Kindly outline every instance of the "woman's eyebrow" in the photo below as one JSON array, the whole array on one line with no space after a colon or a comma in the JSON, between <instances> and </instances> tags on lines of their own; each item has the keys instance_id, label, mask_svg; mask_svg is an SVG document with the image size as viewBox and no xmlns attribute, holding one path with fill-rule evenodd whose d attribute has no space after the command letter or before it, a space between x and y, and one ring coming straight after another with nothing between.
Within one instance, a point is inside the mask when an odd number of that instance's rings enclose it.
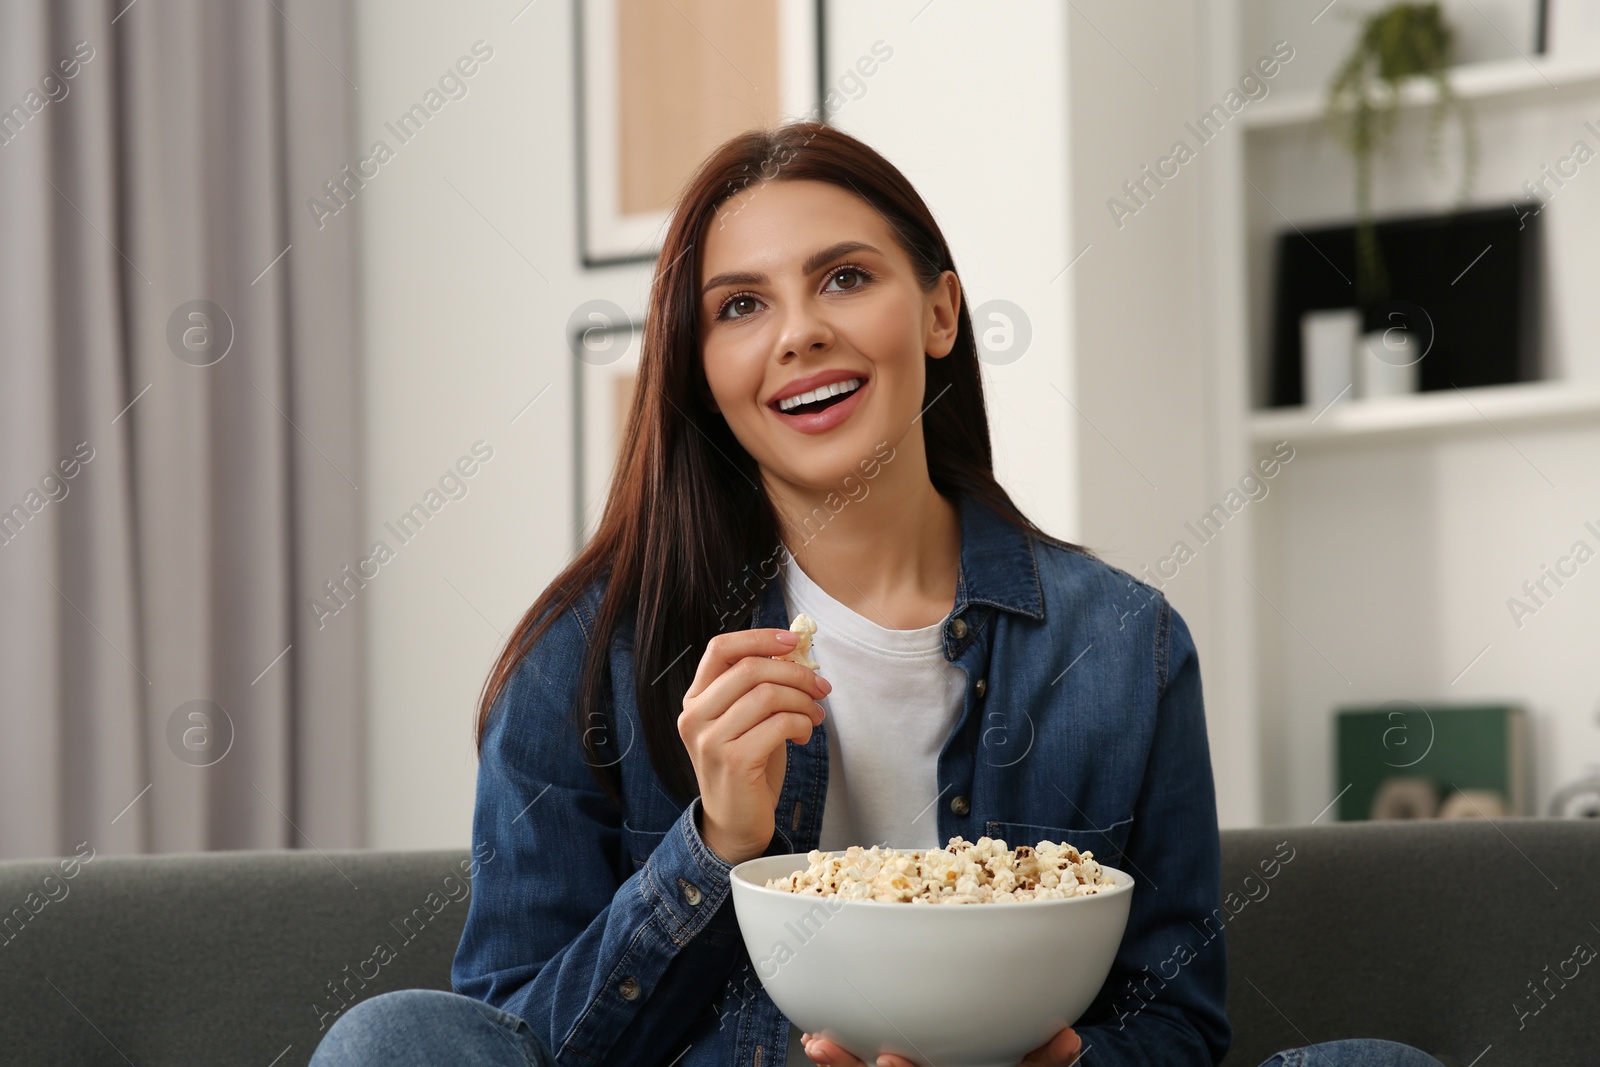
<instances>
[{"instance_id":1,"label":"woman's eyebrow","mask_svg":"<svg viewBox=\"0 0 1600 1067\"><path fill-rule=\"evenodd\" d=\"M831 260L853 252L864 251L882 254L878 248L862 241L843 241L815 253L806 259L802 266L802 274L810 275ZM718 274L709 280L702 289L702 297L717 287L727 285L753 285L766 284L769 279L761 272L732 271Z\"/></svg>"}]
</instances>

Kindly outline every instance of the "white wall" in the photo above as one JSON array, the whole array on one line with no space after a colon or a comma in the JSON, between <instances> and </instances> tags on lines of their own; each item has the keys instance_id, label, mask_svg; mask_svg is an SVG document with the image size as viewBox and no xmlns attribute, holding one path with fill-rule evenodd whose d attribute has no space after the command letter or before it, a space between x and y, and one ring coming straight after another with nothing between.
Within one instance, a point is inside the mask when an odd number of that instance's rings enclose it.
<instances>
[{"instance_id":1,"label":"white wall","mask_svg":"<svg viewBox=\"0 0 1600 1067\"><path fill-rule=\"evenodd\" d=\"M575 242L571 7L568 3L500 4L463 0L447 5L357 0L360 143L393 138L384 128L479 38L495 49L460 100L449 101L329 225L359 224L365 261L367 471L361 481L372 538L394 541L383 526L419 499L475 440L489 441L495 456L469 482L469 495L444 507L359 596L370 632L370 845L381 848L457 846L468 842L476 766L469 735L477 692L503 635L570 556L570 379L564 323L577 304L602 296L640 314L648 282L647 267L580 270ZM1000 4L977 9L916 1L871 8L831 5L831 66L841 73L880 36L896 50L835 122L873 144L907 172L942 222L973 301L1002 297L1024 308L1033 329L1031 348L1014 363L986 368L999 474L1021 506L1052 533L1077 537L1076 444L1053 384L1074 395L1066 267L1068 186L1062 20L1054 5ZM548 385L549 391L513 425L518 409Z\"/></svg>"},{"instance_id":2,"label":"white wall","mask_svg":"<svg viewBox=\"0 0 1600 1067\"><path fill-rule=\"evenodd\" d=\"M468 842L477 761L470 741L476 696L503 635L571 555L570 385L565 322L577 304L603 296L634 312L642 309L646 269L578 270L575 240L570 4L509 4L462 0L446 5L358 0L359 85L361 144L380 137L396 144L384 125L417 100L479 38L495 51L468 82L468 96L448 103L360 192L351 210L360 226L365 265L367 471L361 482L372 536L395 542L382 525L416 502L480 438L495 454L469 482L469 495L444 507L361 594L370 637L370 845L378 848L461 846ZM548 392L518 417L519 410L548 385ZM353 221L348 211L329 225Z\"/></svg>"},{"instance_id":3,"label":"white wall","mask_svg":"<svg viewBox=\"0 0 1600 1067\"><path fill-rule=\"evenodd\" d=\"M1200 658L1220 825L1255 826L1260 818L1258 733L1248 659L1240 656L1238 635L1249 603L1241 604L1238 559L1250 551L1249 512L1230 523L1213 542L1202 546L1185 527L1222 498L1257 457L1227 450L1221 423L1242 417L1234 381L1217 378L1214 350L1225 324L1207 302L1207 208L1211 184L1228 180L1230 128L1161 186L1143 177L1186 131L1183 124L1226 91L1238 75L1203 62L1209 23L1190 6L1142 0L1075 5L1069 18L1075 249L1090 248L1072 272L1078 310L1075 336L1081 411L1070 422L1079 450L1083 541L1108 561L1160 585L1190 627ZM1144 180L1147 197L1134 216L1113 217L1111 199L1135 206L1123 183ZM1168 579L1159 569L1181 540L1196 553Z\"/></svg>"},{"instance_id":4,"label":"white wall","mask_svg":"<svg viewBox=\"0 0 1600 1067\"><path fill-rule=\"evenodd\" d=\"M1072 350L1069 227L1068 117L1063 8L1024 0L968 5L895 0L871 5L834 3L829 6L829 67L834 80L880 39L895 50L859 97L835 112L831 123L872 145L903 171L930 207L946 236L975 314L988 300L1006 300L1022 309L1033 332L1028 348L1009 362L986 363L984 379L998 478L1026 514L1055 535L1075 540L1079 530L1076 449L1067 402L1076 392ZM1004 323L974 315L974 329L979 333Z\"/></svg>"}]
</instances>

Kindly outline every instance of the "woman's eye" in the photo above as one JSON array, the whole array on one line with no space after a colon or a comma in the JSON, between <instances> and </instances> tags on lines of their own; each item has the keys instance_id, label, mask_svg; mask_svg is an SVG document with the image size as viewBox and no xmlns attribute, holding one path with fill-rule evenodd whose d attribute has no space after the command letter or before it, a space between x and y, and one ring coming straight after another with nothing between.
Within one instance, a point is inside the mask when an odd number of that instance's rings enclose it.
<instances>
[{"instance_id":1,"label":"woman's eye","mask_svg":"<svg viewBox=\"0 0 1600 1067\"><path fill-rule=\"evenodd\" d=\"M755 297L748 295L737 295L728 299L723 305L719 314L719 318L735 318L746 317L756 309L752 306L760 303ZM746 310L740 314L729 314L730 310L741 305L747 305Z\"/></svg>"},{"instance_id":2,"label":"woman's eye","mask_svg":"<svg viewBox=\"0 0 1600 1067\"><path fill-rule=\"evenodd\" d=\"M854 267L847 267L834 271L830 276L830 285L835 281L841 278L852 278L856 280L842 288L849 289L860 287L869 277L865 271Z\"/></svg>"}]
</instances>

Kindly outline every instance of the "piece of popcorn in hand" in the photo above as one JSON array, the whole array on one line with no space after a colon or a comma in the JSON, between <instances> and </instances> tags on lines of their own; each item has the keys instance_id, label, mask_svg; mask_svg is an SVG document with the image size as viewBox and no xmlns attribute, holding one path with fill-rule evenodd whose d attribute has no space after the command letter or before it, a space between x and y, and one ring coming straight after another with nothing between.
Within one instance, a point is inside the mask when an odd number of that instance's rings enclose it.
<instances>
[{"instance_id":1,"label":"piece of popcorn in hand","mask_svg":"<svg viewBox=\"0 0 1600 1067\"><path fill-rule=\"evenodd\" d=\"M821 666L810 655L811 641L817 630L816 622L804 613L798 613L788 628L798 635L798 641L794 651L776 658L792 661L815 671Z\"/></svg>"}]
</instances>

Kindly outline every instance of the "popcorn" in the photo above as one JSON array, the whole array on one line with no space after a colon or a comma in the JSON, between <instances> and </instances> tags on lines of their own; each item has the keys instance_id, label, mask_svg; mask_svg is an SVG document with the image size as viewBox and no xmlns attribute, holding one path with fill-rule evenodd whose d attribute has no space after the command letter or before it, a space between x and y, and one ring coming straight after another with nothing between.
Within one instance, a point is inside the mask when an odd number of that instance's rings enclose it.
<instances>
[{"instance_id":1,"label":"popcorn","mask_svg":"<svg viewBox=\"0 0 1600 1067\"><path fill-rule=\"evenodd\" d=\"M1021 845L1011 851L1004 840L981 837L974 844L957 835L944 848L908 850L853 846L838 854L811 849L808 869L766 881L766 887L804 895L918 904L992 903L1060 899L1094 894L1116 886L1110 875L1094 860L1092 851L1080 852L1070 844L1041 841L1035 846Z\"/></svg>"},{"instance_id":2,"label":"popcorn","mask_svg":"<svg viewBox=\"0 0 1600 1067\"><path fill-rule=\"evenodd\" d=\"M817 631L817 623L803 612L798 614L790 624L789 629L799 635L796 647L791 652L776 658L795 662L815 671L820 668L820 664L810 657L811 640Z\"/></svg>"}]
</instances>

